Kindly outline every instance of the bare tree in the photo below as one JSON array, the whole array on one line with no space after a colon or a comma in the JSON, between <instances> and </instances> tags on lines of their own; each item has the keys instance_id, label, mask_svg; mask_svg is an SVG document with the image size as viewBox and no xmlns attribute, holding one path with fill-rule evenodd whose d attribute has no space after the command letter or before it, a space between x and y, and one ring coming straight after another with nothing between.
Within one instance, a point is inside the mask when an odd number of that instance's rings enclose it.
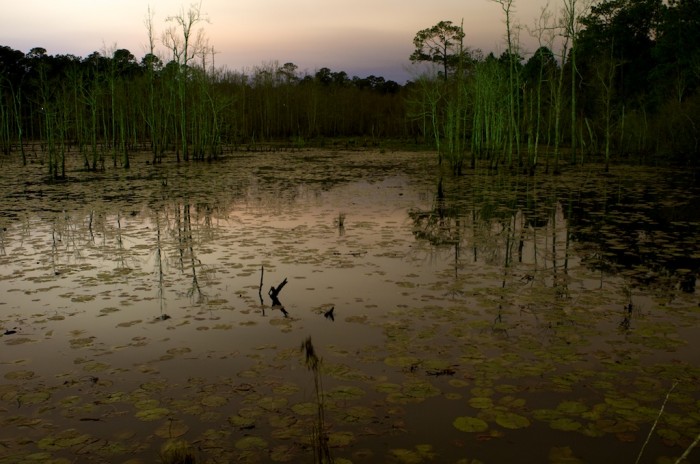
<instances>
[{"instance_id":1,"label":"bare tree","mask_svg":"<svg viewBox=\"0 0 700 464\"><path fill-rule=\"evenodd\" d=\"M518 43L517 28L512 25L512 16L515 11L514 6L514 0L490 0L500 5L505 15L508 60L509 86L509 121L508 154L507 154L509 165L512 161L513 147L520 157L520 136L518 124L520 109L520 99L516 97L519 90L519 75L516 66L519 55L518 50Z\"/></svg>"},{"instance_id":2,"label":"bare tree","mask_svg":"<svg viewBox=\"0 0 700 464\"><path fill-rule=\"evenodd\" d=\"M168 28L163 34L163 44L172 52L173 60L178 66L177 83L177 97L179 101L180 117L180 144L184 160L189 160L187 112L186 108L188 65L199 53L199 49L208 46L202 29L196 29L197 23L209 21L201 12L202 0L199 4L193 3L186 12L183 7L178 15L168 17L166 21L175 23L175 25Z\"/></svg>"},{"instance_id":3,"label":"bare tree","mask_svg":"<svg viewBox=\"0 0 700 464\"><path fill-rule=\"evenodd\" d=\"M186 13L182 6L179 15L167 17L165 21L175 23L175 25L168 28L163 34L163 43L173 54L173 59L179 64L185 66L201 51L198 49L205 45L204 30L195 28L199 22L209 22L208 18L201 13L202 1L198 4L192 3Z\"/></svg>"},{"instance_id":4,"label":"bare tree","mask_svg":"<svg viewBox=\"0 0 700 464\"><path fill-rule=\"evenodd\" d=\"M580 18L590 9L593 0L563 0L562 16L562 28L565 39L571 46L571 55L569 60L571 75L571 100L570 104L571 116L571 153L572 161L576 162L576 91L578 70L576 65L577 41L581 28Z\"/></svg>"},{"instance_id":5,"label":"bare tree","mask_svg":"<svg viewBox=\"0 0 700 464\"><path fill-rule=\"evenodd\" d=\"M535 23L533 27L528 29L530 35L538 40L538 50L534 53L538 64L536 86L536 113L534 127L532 120L530 120L531 130L534 136L529 141L531 150L529 164L533 172L538 163L538 155L540 139L542 118L542 91L545 80L550 86L554 84L549 80L554 76L547 70L549 61L544 54L545 49L551 52L553 45L556 31L552 25L552 14L549 10L547 5L541 8L539 17L535 19Z\"/></svg>"}]
</instances>

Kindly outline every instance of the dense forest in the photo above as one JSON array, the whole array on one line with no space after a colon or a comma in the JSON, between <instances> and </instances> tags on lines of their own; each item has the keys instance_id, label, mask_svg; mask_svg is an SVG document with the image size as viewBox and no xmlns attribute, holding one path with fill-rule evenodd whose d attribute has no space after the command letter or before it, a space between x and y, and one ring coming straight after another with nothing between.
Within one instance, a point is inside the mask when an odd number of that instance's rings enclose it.
<instances>
[{"instance_id":1,"label":"dense forest","mask_svg":"<svg viewBox=\"0 0 700 464\"><path fill-rule=\"evenodd\" d=\"M0 45L0 150L4 156L20 155L25 163L40 158L53 178L65 176L66 156L78 156L86 169L103 169L106 164L129 167L131 152L150 150L154 164L169 156L179 161L215 159L226 149L246 149L274 143L290 146L324 145L340 140L347 144L380 146L386 140L433 146L455 174L481 163L556 172L561 163L618 162L700 165L700 0L603 0L592 4L579 0L560 0L560 6L544 10L534 25L522 26L514 21L514 0L493 0L503 11L507 49L498 57L468 47L469 31L447 20L416 33L411 61L433 65L404 85L377 76L351 77L345 72L322 68L312 74L300 73L293 63L268 62L245 72L215 67L215 53L200 28L203 17L196 8L170 19L171 26L156 41L151 14L146 22L150 51L139 60L127 49L102 50L83 58L71 55L49 55L44 48L36 47L26 53ZM518 40L526 32L540 44L534 53L526 53Z\"/></svg>"}]
</instances>

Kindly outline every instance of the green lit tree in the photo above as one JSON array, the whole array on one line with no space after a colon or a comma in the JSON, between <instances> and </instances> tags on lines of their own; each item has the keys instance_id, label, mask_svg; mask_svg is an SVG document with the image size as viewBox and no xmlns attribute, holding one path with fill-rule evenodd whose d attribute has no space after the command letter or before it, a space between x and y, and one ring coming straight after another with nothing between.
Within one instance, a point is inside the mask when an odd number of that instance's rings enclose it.
<instances>
[{"instance_id":1,"label":"green lit tree","mask_svg":"<svg viewBox=\"0 0 700 464\"><path fill-rule=\"evenodd\" d=\"M460 55L463 51L463 40L465 35L463 29L460 25L455 25L450 21L441 21L437 24L429 28L419 31L414 38L413 43L416 48L410 56L411 62L429 62L439 65L442 69L442 77L447 80L450 72L456 71L460 64Z\"/></svg>"}]
</instances>

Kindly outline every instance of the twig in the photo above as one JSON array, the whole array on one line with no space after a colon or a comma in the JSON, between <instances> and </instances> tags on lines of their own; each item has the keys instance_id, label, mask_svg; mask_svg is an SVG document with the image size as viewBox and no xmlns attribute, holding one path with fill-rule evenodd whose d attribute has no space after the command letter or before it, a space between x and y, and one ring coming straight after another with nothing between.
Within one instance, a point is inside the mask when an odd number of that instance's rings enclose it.
<instances>
[{"instance_id":1,"label":"twig","mask_svg":"<svg viewBox=\"0 0 700 464\"><path fill-rule=\"evenodd\" d=\"M688 456L695 446L699 444L700 442L700 433L699 433L691 444L685 451L675 462L675 464L679 464Z\"/></svg>"},{"instance_id":2,"label":"twig","mask_svg":"<svg viewBox=\"0 0 700 464\"><path fill-rule=\"evenodd\" d=\"M658 414L656 419L650 430L648 435L642 447L635 463L636 464L640 462L642 455L646 447L649 442L654 431L663 413L666 404L668 400L670 395L677 385L679 381L675 381L667 393Z\"/></svg>"},{"instance_id":3,"label":"twig","mask_svg":"<svg viewBox=\"0 0 700 464\"><path fill-rule=\"evenodd\" d=\"M273 304L273 306L282 306L282 305L278 298L278 295L286 284L287 284L287 278L285 278L276 288L272 286L268 292L268 294L272 300Z\"/></svg>"},{"instance_id":4,"label":"twig","mask_svg":"<svg viewBox=\"0 0 700 464\"><path fill-rule=\"evenodd\" d=\"M261 273L259 291L259 298L262 306L263 304L262 290L263 284L264 269L264 265L265 264L261 265Z\"/></svg>"}]
</instances>

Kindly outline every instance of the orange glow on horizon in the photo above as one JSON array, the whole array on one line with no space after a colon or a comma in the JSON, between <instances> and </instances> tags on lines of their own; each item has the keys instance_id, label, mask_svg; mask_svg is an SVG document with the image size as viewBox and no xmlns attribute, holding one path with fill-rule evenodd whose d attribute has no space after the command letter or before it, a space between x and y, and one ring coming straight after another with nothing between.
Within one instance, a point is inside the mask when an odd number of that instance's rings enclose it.
<instances>
[{"instance_id":1,"label":"orange glow on horizon","mask_svg":"<svg viewBox=\"0 0 700 464\"><path fill-rule=\"evenodd\" d=\"M412 40L418 30L429 27L444 19L458 24L463 18L466 37L464 45L487 52L501 53L504 48L505 25L501 6L489 0L443 0L435 4L412 0L357 0L353 3L316 0L265 0L243 3L224 0L202 0L201 11L210 21L199 23L217 52L216 63L234 70L245 70L269 61L293 62L303 71L313 72L322 67L346 71L351 76L358 73L381 75L392 73L387 78L408 77L409 56L413 49ZM166 28L173 25L165 19L189 8L190 2L177 3L170 0L153 0L147 3L140 0L57 0L50 2L39 0L25 0L3 6L3 17L8 19L0 30L0 44L27 52L35 46L46 48L49 54L72 54L83 57L93 52L121 48L129 49L139 60L146 51L147 35L144 23L149 5L155 14L153 22L158 40ZM536 0L524 5L515 2L515 19L523 25L532 25L547 0ZM523 30L520 35L526 51L534 51L533 39ZM161 54L166 60L168 55L161 45Z\"/></svg>"}]
</instances>

